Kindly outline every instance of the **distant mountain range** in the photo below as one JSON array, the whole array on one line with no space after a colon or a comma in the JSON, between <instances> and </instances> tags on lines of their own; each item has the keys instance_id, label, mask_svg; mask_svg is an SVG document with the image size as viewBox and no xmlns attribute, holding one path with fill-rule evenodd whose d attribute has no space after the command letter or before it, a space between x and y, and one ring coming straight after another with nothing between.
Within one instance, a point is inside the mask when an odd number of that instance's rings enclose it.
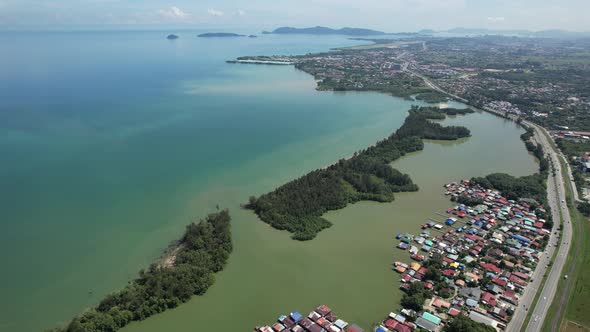
<instances>
[{"instance_id":1,"label":"distant mountain range","mask_svg":"<svg viewBox=\"0 0 590 332\"><path fill-rule=\"evenodd\" d=\"M551 30L533 31L521 29L507 30L492 29L472 28L454 28L443 32L462 34L489 34L510 35L527 36L545 38L577 38L590 37L590 32L579 32L554 29L556 30Z\"/></svg>"},{"instance_id":2,"label":"distant mountain range","mask_svg":"<svg viewBox=\"0 0 590 332\"><path fill-rule=\"evenodd\" d=\"M321 26L303 28L285 27L280 27L272 31L263 31L262 34L281 34L285 35L290 34L327 35L341 35L357 37L393 35L434 35L442 32L458 34L481 35L514 35L524 37L553 38L570 39L590 37L590 32L578 32L562 30L551 30L533 31L522 29L503 30L497 29L473 28L466 28L460 27L444 31L437 31L429 29L424 29L417 32L410 33L406 32L402 33L388 33L376 30L361 28L352 28L348 27L337 29Z\"/></svg>"},{"instance_id":3,"label":"distant mountain range","mask_svg":"<svg viewBox=\"0 0 590 332\"><path fill-rule=\"evenodd\" d=\"M264 30L263 34L300 34L323 35L336 35L359 36L369 36L386 35L386 33L384 32L368 29L360 28L351 28L347 27L339 29L334 29L326 27L318 26L316 27L304 28L282 27L278 28L271 32L265 31Z\"/></svg>"}]
</instances>

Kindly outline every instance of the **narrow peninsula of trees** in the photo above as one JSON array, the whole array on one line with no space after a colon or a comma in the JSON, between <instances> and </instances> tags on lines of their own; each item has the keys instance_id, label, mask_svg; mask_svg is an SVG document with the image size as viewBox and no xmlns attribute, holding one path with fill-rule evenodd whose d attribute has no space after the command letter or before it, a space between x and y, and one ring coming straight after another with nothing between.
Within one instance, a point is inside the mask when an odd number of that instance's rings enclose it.
<instances>
[{"instance_id":1,"label":"narrow peninsula of trees","mask_svg":"<svg viewBox=\"0 0 590 332\"><path fill-rule=\"evenodd\" d=\"M258 198L251 197L247 207L254 210L261 219L275 228L292 232L295 240L311 240L322 230L331 226L331 223L322 217L325 212L343 208L349 203L365 200L384 202L393 201L395 192L417 191L418 187L412 181L409 176L392 168L389 164L407 153L424 149L422 139L453 140L470 136L470 132L467 128L451 126L445 127L437 123L432 123L430 119L444 119L445 115L436 108L412 106L403 125L393 134L375 145L357 153L349 160L342 160L327 168L313 171L302 177L286 184Z\"/></svg>"},{"instance_id":2,"label":"narrow peninsula of trees","mask_svg":"<svg viewBox=\"0 0 590 332\"><path fill-rule=\"evenodd\" d=\"M138 278L129 282L127 286L121 290L105 297L96 308L91 309L74 319L65 327L52 330L56 332L114 332L131 322L145 319L153 315L175 307L188 300L194 295L202 295L214 282L214 273L222 270L232 250L232 244L230 228L230 216L227 210L210 215L204 220L188 225L185 234L179 242L178 250L173 251L176 256L173 264L152 264L149 269L140 271Z\"/></svg>"}]
</instances>

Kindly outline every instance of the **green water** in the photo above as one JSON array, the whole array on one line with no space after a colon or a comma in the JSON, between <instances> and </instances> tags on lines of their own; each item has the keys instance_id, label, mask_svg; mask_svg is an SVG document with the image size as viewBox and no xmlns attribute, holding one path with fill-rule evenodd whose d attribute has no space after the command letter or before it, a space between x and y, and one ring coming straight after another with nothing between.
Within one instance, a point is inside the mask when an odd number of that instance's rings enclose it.
<instances>
[{"instance_id":1,"label":"green water","mask_svg":"<svg viewBox=\"0 0 590 332\"><path fill-rule=\"evenodd\" d=\"M398 243L394 239L396 232L418 233L419 225L429 218L441 219L434 212L441 212L451 204L442 193L442 185L449 181L496 172L508 172L515 175L526 175L535 172L537 165L519 140L522 131L515 124L485 113L477 113L469 116L450 119L444 123L465 125L472 130L473 137L457 142L446 143L427 142L424 150L407 156L393 163L394 167L410 174L420 188L420 192L397 194L395 203L387 204L363 202L327 214L327 218L334 223L333 227L321 233L315 240L303 243L290 240L287 233L274 230L261 222L250 212L237 209L235 202L233 206L235 250L225 271L219 274L215 285L207 294L173 310L128 327L124 331L248 331L257 324L271 323L280 314L295 310L307 311L319 304L328 304L342 317L367 328L398 307L400 297L398 275L390 270L391 261L408 259L408 254L393 248ZM326 163L324 151L305 156L309 166L318 167ZM218 195L225 198L245 196L239 188L225 187ZM292 168L293 176L300 172Z\"/></svg>"},{"instance_id":2,"label":"green water","mask_svg":"<svg viewBox=\"0 0 590 332\"><path fill-rule=\"evenodd\" d=\"M380 94L316 92L313 78L291 67L231 65L224 60L246 54L300 54L359 43L342 37L269 36L227 40L195 38L196 32L180 32L181 38L173 43L164 39L168 32L0 32L0 42L7 45L0 68L0 237L0 331L37 331L65 322L127 282L158 257L166 246L181 235L185 225L220 206L230 208L235 245L229 264L206 295L166 313L128 327L127 331L249 331L255 325L273 321L278 314L298 309L304 312L322 302L331 306L346 319L367 326L380 319L398 304L397 277L389 269L391 261L401 257L392 238L399 231L416 231L416 226L448 204L440 194L440 186L447 181L500 170L517 175L531 174L537 168L518 137L522 131L513 124L486 114L475 114L446 121L463 123L472 129L473 137L460 143L427 143L425 150L397 161L394 166L411 174L422 190L416 193L399 195L393 204L360 203L327 215L335 224L312 241L303 243L290 240L289 234L272 229L238 206L252 195L260 195L285 182L351 154L389 135L400 126L412 102Z\"/></svg>"}]
</instances>

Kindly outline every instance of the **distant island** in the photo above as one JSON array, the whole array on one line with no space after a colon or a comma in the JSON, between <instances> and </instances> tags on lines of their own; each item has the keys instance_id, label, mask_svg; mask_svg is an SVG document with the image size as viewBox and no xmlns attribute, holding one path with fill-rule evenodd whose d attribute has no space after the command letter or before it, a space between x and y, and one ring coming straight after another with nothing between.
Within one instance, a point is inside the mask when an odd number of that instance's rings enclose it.
<instances>
[{"instance_id":1,"label":"distant island","mask_svg":"<svg viewBox=\"0 0 590 332\"><path fill-rule=\"evenodd\" d=\"M219 37L247 37L244 35L233 33L206 33L198 35L198 37L204 38Z\"/></svg>"},{"instance_id":2,"label":"distant island","mask_svg":"<svg viewBox=\"0 0 590 332\"><path fill-rule=\"evenodd\" d=\"M263 34L301 34L324 35L336 35L359 36L365 36L386 35L385 32L361 28L351 28L347 27L339 29L334 29L326 27L318 26L317 27L305 28L282 27L278 28L271 32L265 31L264 30Z\"/></svg>"},{"instance_id":3,"label":"distant island","mask_svg":"<svg viewBox=\"0 0 590 332\"><path fill-rule=\"evenodd\" d=\"M167 39L170 40L174 40L179 38L179 36L172 34L171 34L167 36Z\"/></svg>"}]
</instances>

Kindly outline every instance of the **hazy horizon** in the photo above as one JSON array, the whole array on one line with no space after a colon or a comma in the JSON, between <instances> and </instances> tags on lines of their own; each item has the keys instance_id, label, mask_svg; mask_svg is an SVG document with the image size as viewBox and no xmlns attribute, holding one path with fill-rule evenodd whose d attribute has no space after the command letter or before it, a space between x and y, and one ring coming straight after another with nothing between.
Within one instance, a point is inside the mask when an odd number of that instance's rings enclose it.
<instances>
[{"instance_id":1,"label":"hazy horizon","mask_svg":"<svg viewBox=\"0 0 590 332\"><path fill-rule=\"evenodd\" d=\"M367 0L362 2L351 0L302 0L296 2L261 0L257 2L221 0L215 1L207 0L196 3L186 0L147 0L139 2L134 0L0 0L0 29L24 29L28 28L71 29L83 28L104 29L153 29L182 28L186 29L243 27L258 30L287 26L304 27L322 25L336 28L345 27L359 27L391 32L417 31L423 29L430 29L442 31L458 27L498 30L524 29L534 31L559 29L573 31L590 31L590 26L585 15L590 9L590 2L582 0L562 0L559 4L548 0L492 0L484 2L476 0Z\"/></svg>"}]
</instances>

